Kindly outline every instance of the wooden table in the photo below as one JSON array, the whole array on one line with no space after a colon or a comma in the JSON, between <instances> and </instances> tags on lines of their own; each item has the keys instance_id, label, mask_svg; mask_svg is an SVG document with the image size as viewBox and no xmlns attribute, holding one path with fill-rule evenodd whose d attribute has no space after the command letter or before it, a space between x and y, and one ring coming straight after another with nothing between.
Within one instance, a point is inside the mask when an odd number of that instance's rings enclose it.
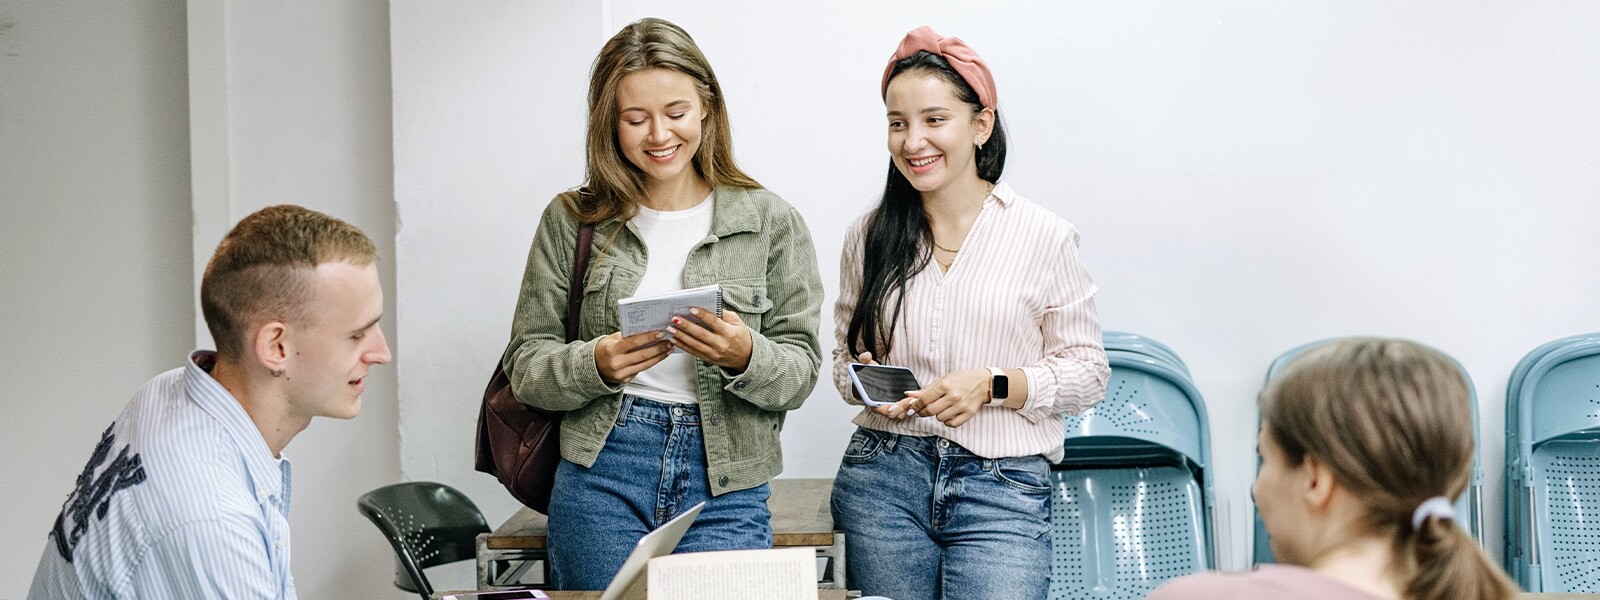
<instances>
[{"instance_id":1,"label":"wooden table","mask_svg":"<svg viewBox=\"0 0 1600 600\"><path fill-rule=\"evenodd\" d=\"M1554 593L1521 593L1516 596L1517 600L1600 600L1600 594ZM548 593L552 600L599 600L601 592L597 591L552 591ZM834 589L820 589L819 594L819 600L847 600L848 596L846 590ZM440 592L435 594L433 598L438 598L443 595L456 592Z\"/></svg>"},{"instance_id":2,"label":"wooden table","mask_svg":"<svg viewBox=\"0 0 1600 600\"><path fill-rule=\"evenodd\" d=\"M843 590L845 584L844 535L834 530L830 507L832 479L778 479L771 482L771 495L768 501L773 532L774 547L814 547L820 558L826 558L828 567L823 570L822 588ZM504 587L527 587L527 583L517 583L536 562L542 564L544 578L532 585L541 585L549 581L547 554L547 517L524 507L491 533L479 535L477 541L477 572L479 589L498 589Z\"/></svg>"},{"instance_id":3,"label":"wooden table","mask_svg":"<svg viewBox=\"0 0 1600 600\"><path fill-rule=\"evenodd\" d=\"M550 591L546 592L552 600L598 600L603 592L597 591ZM849 596L845 590L839 589L819 589L819 600L847 600ZM447 594L456 593L447 591L434 594L433 598L437 599Z\"/></svg>"}]
</instances>

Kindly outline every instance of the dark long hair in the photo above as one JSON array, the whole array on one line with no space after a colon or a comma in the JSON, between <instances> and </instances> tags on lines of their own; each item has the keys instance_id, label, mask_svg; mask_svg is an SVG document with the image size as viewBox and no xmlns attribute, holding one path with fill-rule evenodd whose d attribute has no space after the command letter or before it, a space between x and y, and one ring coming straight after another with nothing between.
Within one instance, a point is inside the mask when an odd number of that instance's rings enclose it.
<instances>
[{"instance_id":1,"label":"dark long hair","mask_svg":"<svg viewBox=\"0 0 1600 600\"><path fill-rule=\"evenodd\" d=\"M932 256L933 233L919 193L898 169L891 158L882 199L868 219L864 236L862 284L849 324L846 341L852 356L869 350L880 363L892 350L894 329L901 314L907 280L926 267ZM969 106L974 116L984 110L975 91L942 57L925 50L894 63L891 79L909 72L923 72L943 79L951 86L957 98ZM997 108L991 136L977 151L975 159L977 176L991 183L997 182L1003 173L1007 147L1005 132Z\"/></svg>"}]
</instances>

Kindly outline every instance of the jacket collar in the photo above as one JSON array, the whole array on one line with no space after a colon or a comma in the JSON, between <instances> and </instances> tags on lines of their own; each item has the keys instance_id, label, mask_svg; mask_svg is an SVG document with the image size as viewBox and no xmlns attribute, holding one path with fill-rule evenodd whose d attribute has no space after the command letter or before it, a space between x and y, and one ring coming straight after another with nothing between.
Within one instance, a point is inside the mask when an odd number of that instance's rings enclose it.
<instances>
[{"instance_id":1,"label":"jacket collar","mask_svg":"<svg viewBox=\"0 0 1600 600\"><path fill-rule=\"evenodd\" d=\"M723 185L713 189L713 220L710 231L711 236L720 238L739 233L760 231L762 223L759 215L750 198L751 189ZM619 217L604 223L597 231L608 231L620 225L638 234L631 224Z\"/></svg>"},{"instance_id":2,"label":"jacket collar","mask_svg":"<svg viewBox=\"0 0 1600 600\"><path fill-rule=\"evenodd\" d=\"M759 232L761 227L760 219L750 199L750 189L728 186L719 186L715 191L711 235L721 238L737 233L750 232Z\"/></svg>"}]
</instances>

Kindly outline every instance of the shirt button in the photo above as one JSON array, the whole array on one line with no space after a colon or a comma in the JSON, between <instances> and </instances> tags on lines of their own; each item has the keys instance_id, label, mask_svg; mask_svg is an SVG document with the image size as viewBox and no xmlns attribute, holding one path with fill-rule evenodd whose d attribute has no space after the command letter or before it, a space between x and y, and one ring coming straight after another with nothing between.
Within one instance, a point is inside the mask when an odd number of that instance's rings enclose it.
<instances>
[{"instance_id":1,"label":"shirt button","mask_svg":"<svg viewBox=\"0 0 1600 600\"><path fill-rule=\"evenodd\" d=\"M722 418L720 414L715 414L710 417L710 423L715 426L721 424Z\"/></svg>"},{"instance_id":2,"label":"shirt button","mask_svg":"<svg viewBox=\"0 0 1600 600\"><path fill-rule=\"evenodd\" d=\"M726 476L721 476L718 480L719 487L727 487L730 479Z\"/></svg>"}]
</instances>

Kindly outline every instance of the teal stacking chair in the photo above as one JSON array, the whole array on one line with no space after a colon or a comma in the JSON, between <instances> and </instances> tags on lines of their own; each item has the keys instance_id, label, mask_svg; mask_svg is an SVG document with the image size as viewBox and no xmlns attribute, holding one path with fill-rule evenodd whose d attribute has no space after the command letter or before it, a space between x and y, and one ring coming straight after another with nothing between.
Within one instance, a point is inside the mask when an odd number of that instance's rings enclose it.
<instances>
[{"instance_id":1,"label":"teal stacking chair","mask_svg":"<svg viewBox=\"0 0 1600 600\"><path fill-rule=\"evenodd\" d=\"M1187 374L1165 358L1114 349L1106 351L1112 371L1105 400L1080 415L1066 417L1066 458L1052 469L1053 564L1050 597L1054 599L1102 598L1111 599L1141 599L1167 579L1215 567L1214 499L1208 417L1204 403Z\"/></svg>"},{"instance_id":2,"label":"teal stacking chair","mask_svg":"<svg viewBox=\"0 0 1600 600\"><path fill-rule=\"evenodd\" d=\"M1527 494L1518 484L1526 479L1523 467L1529 462L1520 455L1519 414L1520 388L1528 373L1540 359L1566 346L1600 339L1600 332L1563 338L1546 343L1525 355L1514 369L1507 386L1505 454L1504 520L1503 557L1506 570L1511 577L1526 589L1528 577L1529 528L1522 526L1532 518L1525 510Z\"/></svg>"},{"instance_id":3,"label":"teal stacking chair","mask_svg":"<svg viewBox=\"0 0 1600 600\"><path fill-rule=\"evenodd\" d=\"M1474 448L1471 478L1468 485L1456 502L1456 512L1461 516L1458 521L1482 546L1486 546L1483 536L1484 529L1483 516L1483 497L1484 477L1479 449L1481 441L1478 403L1472 379L1463 366L1454 358L1441 352L1459 371L1466 382L1469 393L1474 439ZM1252 564L1275 562L1270 545L1270 539L1258 509L1253 509ZM1332 338L1300 345L1282 354L1271 363L1264 381L1264 385L1282 372L1293 359L1311 348L1340 339Z\"/></svg>"},{"instance_id":4,"label":"teal stacking chair","mask_svg":"<svg viewBox=\"0 0 1600 600\"><path fill-rule=\"evenodd\" d=\"M1155 339L1132 333L1115 331L1107 331L1102 333L1105 350L1119 350L1137 353L1164 360L1188 377L1190 374L1187 366L1173 349Z\"/></svg>"},{"instance_id":5,"label":"teal stacking chair","mask_svg":"<svg viewBox=\"0 0 1600 600\"><path fill-rule=\"evenodd\" d=\"M1506 468L1506 566L1515 581L1529 592L1580 593L1600 592L1600 333L1569 337L1542 346L1522 359L1508 384Z\"/></svg>"}]
</instances>

